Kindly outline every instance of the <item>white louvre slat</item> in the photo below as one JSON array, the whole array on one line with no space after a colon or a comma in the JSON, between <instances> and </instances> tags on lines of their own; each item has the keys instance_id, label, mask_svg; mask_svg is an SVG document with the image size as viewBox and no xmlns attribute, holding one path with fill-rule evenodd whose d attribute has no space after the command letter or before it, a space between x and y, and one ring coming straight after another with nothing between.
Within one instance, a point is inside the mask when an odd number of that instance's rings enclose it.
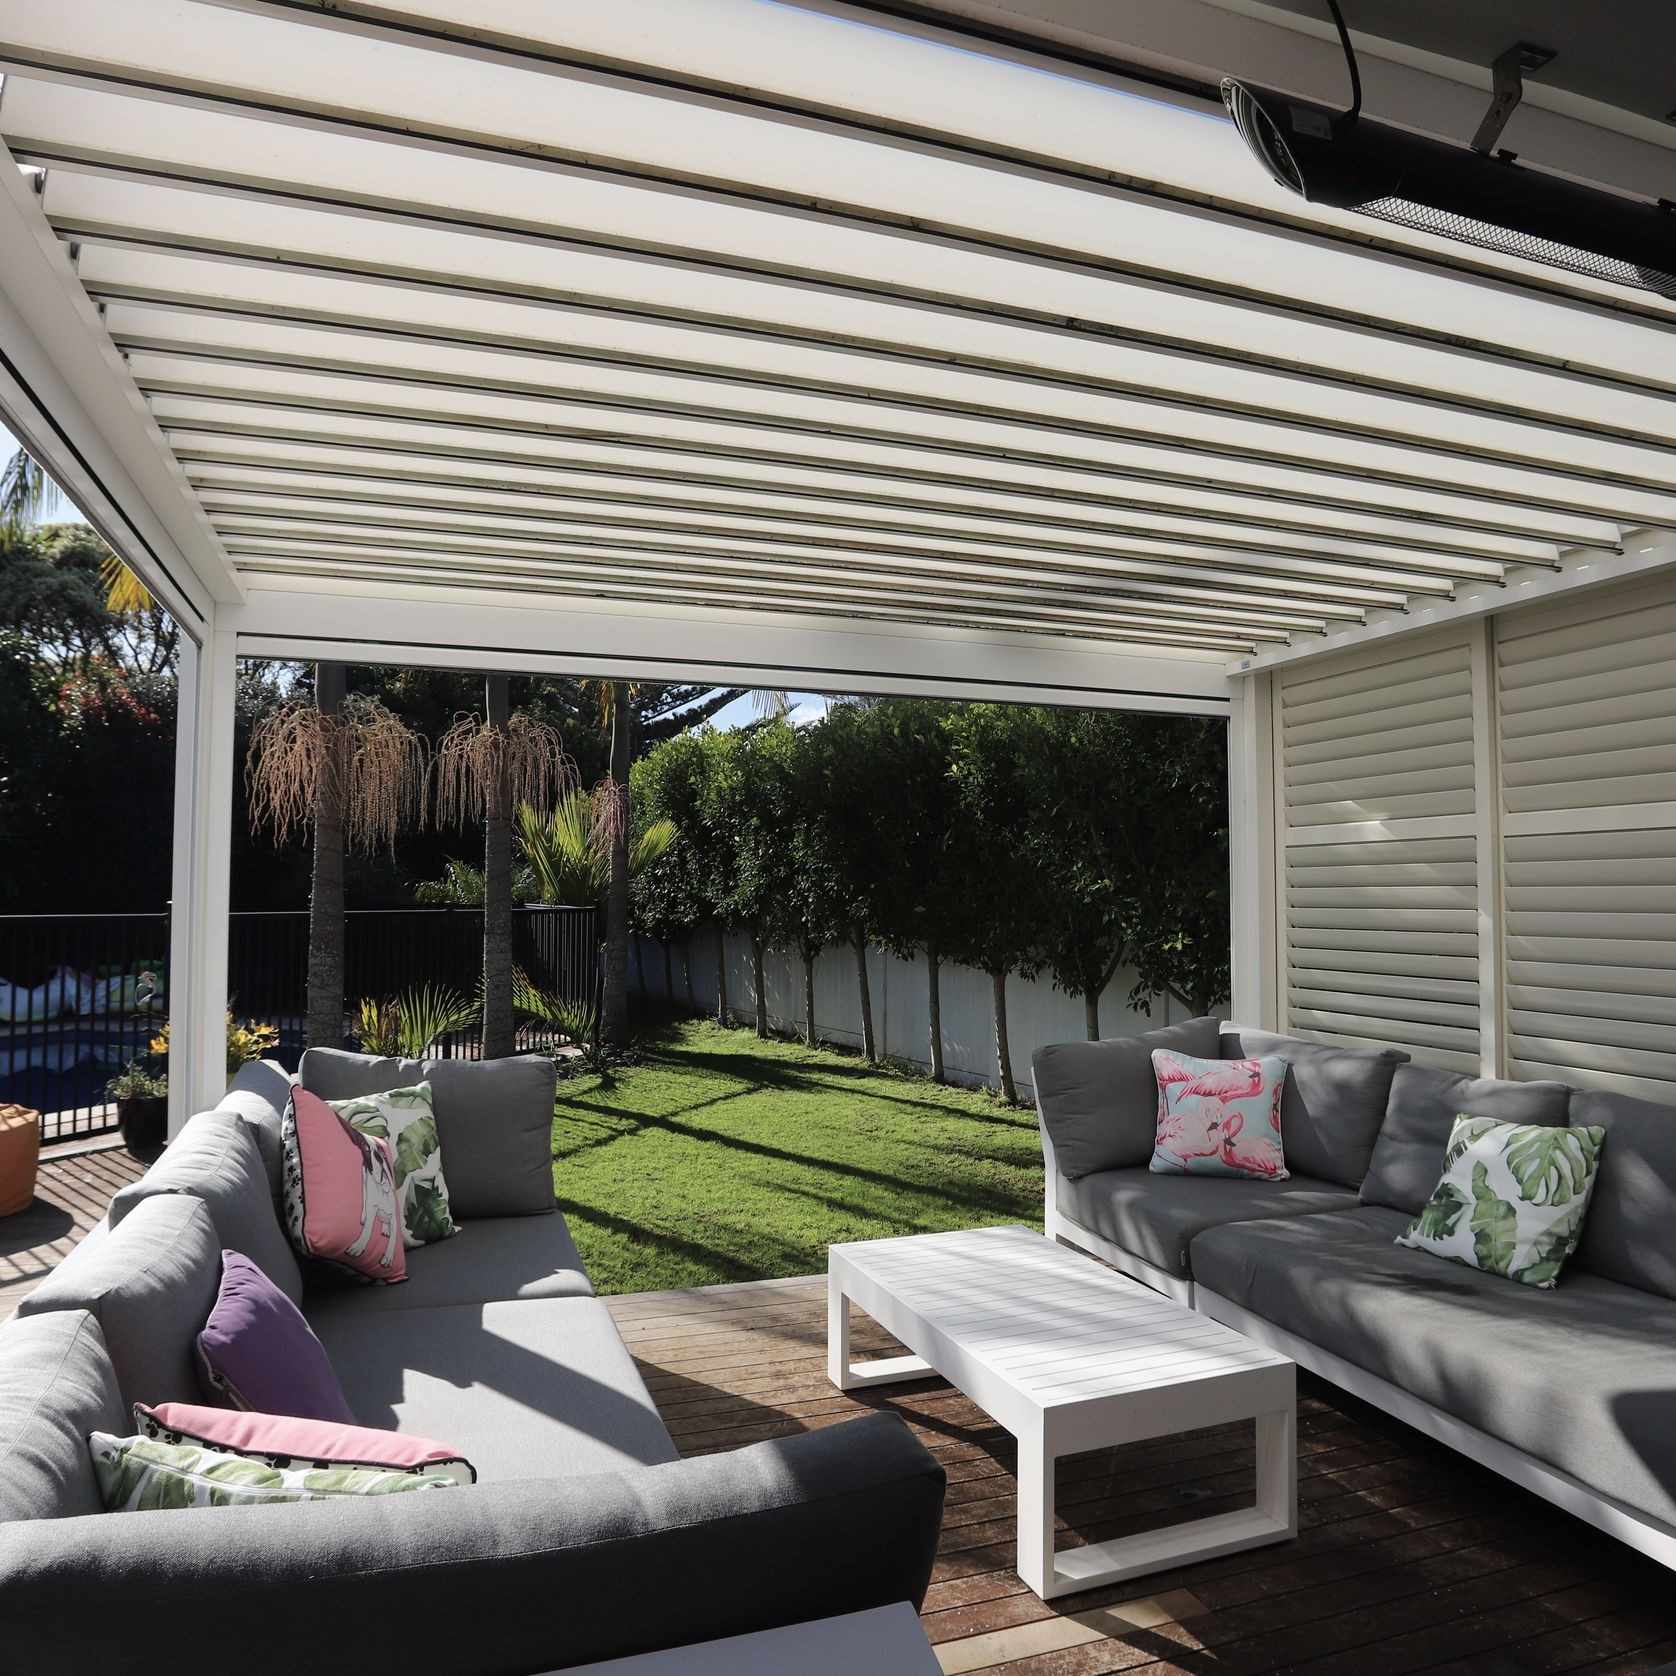
<instances>
[{"instance_id":1,"label":"white louvre slat","mask_svg":"<svg viewBox=\"0 0 1676 1676\"><path fill-rule=\"evenodd\" d=\"M1463 632L1429 637L1404 650L1292 673L1279 681L1279 751L1283 768L1287 1028L1307 1038L1358 1046L1398 1046L1426 1063L1469 1071L1479 1067L1478 881L1473 821L1475 812L1471 645Z\"/></svg>"},{"instance_id":2,"label":"white louvre slat","mask_svg":"<svg viewBox=\"0 0 1676 1676\"><path fill-rule=\"evenodd\" d=\"M1664 1101L1676 1099L1676 781L1676 717L1668 673L1676 651L1676 580L1669 576L1504 619L1498 638L1498 697L1501 710L1505 939L1510 1068L1518 1076L1547 1076Z\"/></svg>"}]
</instances>

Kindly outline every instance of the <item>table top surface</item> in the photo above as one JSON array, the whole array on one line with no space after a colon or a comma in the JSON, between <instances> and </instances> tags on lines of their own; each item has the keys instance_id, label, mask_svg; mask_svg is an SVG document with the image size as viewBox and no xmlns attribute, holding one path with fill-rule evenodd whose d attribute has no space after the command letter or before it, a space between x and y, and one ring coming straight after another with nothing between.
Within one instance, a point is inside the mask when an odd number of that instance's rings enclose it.
<instances>
[{"instance_id":1,"label":"table top surface","mask_svg":"<svg viewBox=\"0 0 1676 1676\"><path fill-rule=\"evenodd\" d=\"M1289 1365L1287 1358L1133 1280L1021 1226L1015 1225L831 1246L828 1260L841 1279L862 1277L908 1309L917 1320L1045 1407Z\"/></svg>"}]
</instances>

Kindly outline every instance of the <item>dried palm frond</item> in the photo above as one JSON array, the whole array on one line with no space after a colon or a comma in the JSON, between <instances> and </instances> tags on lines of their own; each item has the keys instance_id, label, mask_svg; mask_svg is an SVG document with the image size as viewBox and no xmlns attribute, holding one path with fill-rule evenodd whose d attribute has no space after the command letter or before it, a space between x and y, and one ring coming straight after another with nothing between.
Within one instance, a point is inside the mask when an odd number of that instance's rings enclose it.
<instances>
[{"instance_id":1,"label":"dried palm frond","mask_svg":"<svg viewBox=\"0 0 1676 1676\"><path fill-rule=\"evenodd\" d=\"M576 781L576 771L556 728L515 712L502 729L472 714L461 714L439 742L436 757L436 791L438 824L465 827L499 812L508 814L522 802L548 808Z\"/></svg>"}]
</instances>

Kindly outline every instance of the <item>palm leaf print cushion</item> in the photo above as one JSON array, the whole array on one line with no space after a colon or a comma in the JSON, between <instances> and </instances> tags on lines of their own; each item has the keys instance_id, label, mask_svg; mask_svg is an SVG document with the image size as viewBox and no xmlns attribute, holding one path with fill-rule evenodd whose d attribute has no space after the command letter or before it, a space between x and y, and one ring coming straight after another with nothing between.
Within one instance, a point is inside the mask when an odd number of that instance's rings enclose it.
<instances>
[{"instance_id":1,"label":"palm leaf print cushion","mask_svg":"<svg viewBox=\"0 0 1676 1676\"><path fill-rule=\"evenodd\" d=\"M1154 1173L1229 1176L1274 1180L1286 1180L1279 1112L1288 1064L1281 1058L1226 1060L1203 1059L1156 1050L1151 1055L1159 1092L1157 1137L1150 1168Z\"/></svg>"},{"instance_id":2,"label":"palm leaf print cushion","mask_svg":"<svg viewBox=\"0 0 1676 1676\"><path fill-rule=\"evenodd\" d=\"M412 1247L447 1239L461 1231L452 1218L430 1085L425 1083L327 1104L361 1132L388 1142L394 1154L397 1190L402 1204L404 1244Z\"/></svg>"},{"instance_id":3,"label":"palm leaf print cushion","mask_svg":"<svg viewBox=\"0 0 1676 1676\"><path fill-rule=\"evenodd\" d=\"M102 1501L107 1511L144 1511L357 1497L457 1487L457 1478L436 1473L357 1467L275 1466L240 1455L135 1436L121 1439L95 1430L87 1441Z\"/></svg>"},{"instance_id":4,"label":"palm leaf print cushion","mask_svg":"<svg viewBox=\"0 0 1676 1676\"><path fill-rule=\"evenodd\" d=\"M1521 1125L1461 1114L1456 1118L1444 1157L1442 1177L1426 1204L1395 1242L1530 1285L1552 1289L1579 1240L1605 1137L1604 1128Z\"/></svg>"}]
</instances>

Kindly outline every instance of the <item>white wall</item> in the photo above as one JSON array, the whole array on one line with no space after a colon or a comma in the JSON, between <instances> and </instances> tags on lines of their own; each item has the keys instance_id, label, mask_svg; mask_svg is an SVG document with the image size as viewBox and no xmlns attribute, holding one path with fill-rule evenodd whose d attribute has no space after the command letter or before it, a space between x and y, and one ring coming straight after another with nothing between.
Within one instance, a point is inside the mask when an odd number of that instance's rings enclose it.
<instances>
[{"instance_id":1,"label":"white wall","mask_svg":"<svg viewBox=\"0 0 1676 1676\"><path fill-rule=\"evenodd\" d=\"M999 1087L991 979L980 971L944 962L941 969L941 1018L946 1072L951 1082ZM877 1052L930 1070L928 997L924 960L903 961L877 948L869 949L869 974ZM1046 976L1033 980L1009 979L1007 992L1010 1054L1020 1096L1032 1099L1031 1058L1037 1046L1086 1038L1083 1000L1054 989ZM815 965L817 1035L836 1044L860 1047L861 1031L858 976L854 952L847 947L825 949ZM764 971L769 1019L776 1031L801 1035L804 1025L803 973L800 959L772 949L765 954ZM1129 1035L1185 1019L1186 1008L1167 997L1155 1000L1151 1017L1128 1008L1124 999L1136 980L1130 970L1117 973L1100 1004L1102 1036ZM734 1018L748 1022L754 1018L755 998L748 938L734 934L728 938L728 1000ZM715 934L703 931L690 944L692 992L699 1009L715 1012ZM630 985L639 991L643 958L646 995L654 1001L666 999L662 946L649 939L636 939L638 955L630 961ZM687 1003L682 950L673 948L674 1002Z\"/></svg>"}]
</instances>

